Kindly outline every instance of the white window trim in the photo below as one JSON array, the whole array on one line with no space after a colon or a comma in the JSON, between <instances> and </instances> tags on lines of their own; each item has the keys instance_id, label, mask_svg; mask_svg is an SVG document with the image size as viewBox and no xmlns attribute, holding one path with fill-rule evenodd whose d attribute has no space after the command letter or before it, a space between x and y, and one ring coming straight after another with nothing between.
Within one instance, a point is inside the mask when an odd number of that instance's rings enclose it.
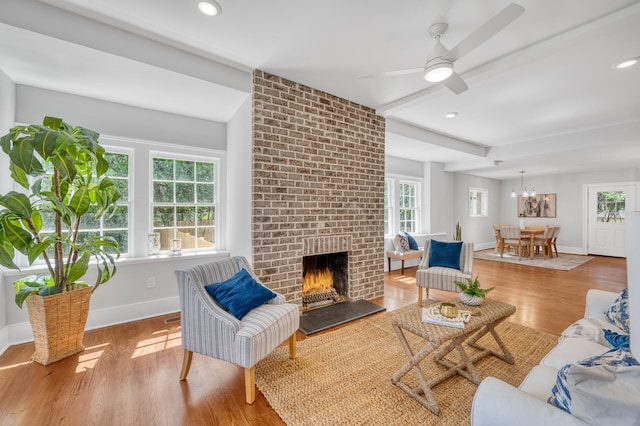
<instances>
[{"instance_id":1,"label":"white window trim","mask_svg":"<svg viewBox=\"0 0 640 426\"><path fill-rule=\"evenodd\" d=\"M394 175L389 174L385 176L385 180L391 181L392 183L390 192L392 208L392 214L390 220L390 232L392 233L385 236L392 236L398 232L400 224L400 204L399 202L400 192L399 188L401 183L416 185L416 227L415 234L419 234L423 233L423 214L424 214L422 202L423 195L422 190L423 180L412 176Z\"/></svg>"},{"instance_id":2,"label":"white window trim","mask_svg":"<svg viewBox=\"0 0 640 426\"><path fill-rule=\"evenodd\" d=\"M149 171L148 176L149 188L148 229L149 233L153 232L153 185L152 168L153 158L166 158L176 160L182 160L198 162L211 162L215 165L214 170L214 202L215 216L214 223L215 233L214 248L182 249L186 252L195 252L197 253L218 251L220 243L219 218L221 214L220 191L218 190L221 179L220 171L222 167L222 162L220 157L188 154L181 154L174 152L150 150L148 158L149 164Z\"/></svg>"},{"instance_id":3,"label":"white window trim","mask_svg":"<svg viewBox=\"0 0 640 426\"><path fill-rule=\"evenodd\" d=\"M467 201L468 213L469 217L488 217L489 214L488 207L489 190L487 188L469 187L468 193L468 197L470 197L472 193L481 193L484 195L483 197L480 214L472 214L471 207L470 198L468 198Z\"/></svg>"}]
</instances>

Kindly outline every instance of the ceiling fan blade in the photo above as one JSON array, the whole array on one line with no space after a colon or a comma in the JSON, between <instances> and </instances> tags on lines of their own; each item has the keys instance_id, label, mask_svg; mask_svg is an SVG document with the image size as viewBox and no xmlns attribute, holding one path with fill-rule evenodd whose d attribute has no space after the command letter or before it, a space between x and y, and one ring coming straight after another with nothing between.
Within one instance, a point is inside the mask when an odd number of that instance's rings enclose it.
<instances>
[{"instance_id":1,"label":"ceiling fan blade","mask_svg":"<svg viewBox=\"0 0 640 426\"><path fill-rule=\"evenodd\" d=\"M448 51L442 58L455 61L465 55L485 42L503 29L522 14L525 10L523 7L513 2L474 31L457 45Z\"/></svg>"},{"instance_id":2,"label":"ceiling fan blade","mask_svg":"<svg viewBox=\"0 0 640 426\"><path fill-rule=\"evenodd\" d=\"M444 85L457 95L467 90L468 88L467 84L464 81L458 74L454 72L451 76L441 82Z\"/></svg>"},{"instance_id":3,"label":"ceiling fan blade","mask_svg":"<svg viewBox=\"0 0 640 426\"><path fill-rule=\"evenodd\" d=\"M423 67L418 68L414 68L399 70L385 72L374 74L360 75L356 77L359 79L363 79L381 77L397 76L402 75L415 73L424 71Z\"/></svg>"}]
</instances>

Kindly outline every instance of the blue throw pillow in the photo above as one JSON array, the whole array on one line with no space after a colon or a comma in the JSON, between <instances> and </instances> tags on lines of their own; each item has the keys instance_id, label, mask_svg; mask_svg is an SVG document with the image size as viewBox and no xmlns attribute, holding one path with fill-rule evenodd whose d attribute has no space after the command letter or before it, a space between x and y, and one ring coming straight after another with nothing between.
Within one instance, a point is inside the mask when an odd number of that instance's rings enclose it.
<instances>
[{"instance_id":1,"label":"blue throw pillow","mask_svg":"<svg viewBox=\"0 0 640 426\"><path fill-rule=\"evenodd\" d=\"M609 330L604 330L604 336L607 341L611 344L613 348L617 349L623 347L629 348L630 346L629 335L625 335L616 333Z\"/></svg>"},{"instance_id":2,"label":"blue throw pillow","mask_svg":"<svg viewBox=\"0 0 640 426\"><path fill-rule=\"evenodd\" d=\"M429 267L437 266L460 270L460 255L462 246L462 242L443 242L435 240L431 240L430 244L429 263Z\"/></svg>"},{"instance_id":3,"label":"blue throw pillow","mask_svg":"<svg viewBox=\"0 0 640 426\"><path fill-rule=\"evenodd\" d=\"M409 245L409 248L413 250L419 250L419 247L417 242L411 235L406 232L404 232L404 235L407 237Z\"/></svg>"},{"instance_id":4,"label":"blue throw pillow","mask_svg":"<svg viewBox=\"0 0 640 426\"><path fill-rule=\"evenodd\" d=\"M243 269L226 281L205 286L206 291L225 309L240 320L249 312L253 309L265 303L277 295L274 292L256 282L246 269Z\"/></svg>"}]
</instances>

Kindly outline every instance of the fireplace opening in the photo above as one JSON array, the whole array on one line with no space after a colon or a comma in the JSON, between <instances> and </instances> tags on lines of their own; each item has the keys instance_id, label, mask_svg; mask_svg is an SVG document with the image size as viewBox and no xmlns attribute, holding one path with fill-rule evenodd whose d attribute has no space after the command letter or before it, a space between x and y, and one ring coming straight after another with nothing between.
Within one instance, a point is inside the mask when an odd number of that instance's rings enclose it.
<instances>
[{"instance_id":1,"label":"fireplace opening","mask_svg":"<svg viewBox=\"0 0 640 426\"><path fill-rule=\"evenodd\" d=\"M348 293L348 252L303 256L302 300L302 309L311 309L325 306L344 301Z\"/></svg>"}]
</instances>

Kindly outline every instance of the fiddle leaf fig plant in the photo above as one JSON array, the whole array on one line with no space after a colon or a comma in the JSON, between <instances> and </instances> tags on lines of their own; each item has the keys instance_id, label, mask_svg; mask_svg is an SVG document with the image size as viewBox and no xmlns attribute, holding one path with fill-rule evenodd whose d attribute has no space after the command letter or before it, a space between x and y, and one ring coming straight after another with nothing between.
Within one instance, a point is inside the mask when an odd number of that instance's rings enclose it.
<instances>
[{"instance_id":1,"label":"fiddle leaf fig plant","mask_svg":"<svg viewBox=\"0 0 640 426\"><path fill-rule=\"evenodd\" d=\"M42 125L16 126L0 139L0 146L10 161L9 169L12 180L25 189L0 195L0 264L11 269L20 269L14 262L16 251L26 256L30 265L42 257L49 274L27 276L14 282L16 293L15 301L20 308L30 294L37 293L44 296L88 286L81 278L87 273L91 257L96 261L97 277L92 292L116 273L116 260L120 254L118 244L112 237L100 235L85 236L80 232L82 216L92 214L95 219L115 211L117 201L121 196L113 181L105 175L109 167L105 154L105 150L98 142L99 133L82 127L72 127L59 118L45 117Z\"/></svg>"}]
</instances>

